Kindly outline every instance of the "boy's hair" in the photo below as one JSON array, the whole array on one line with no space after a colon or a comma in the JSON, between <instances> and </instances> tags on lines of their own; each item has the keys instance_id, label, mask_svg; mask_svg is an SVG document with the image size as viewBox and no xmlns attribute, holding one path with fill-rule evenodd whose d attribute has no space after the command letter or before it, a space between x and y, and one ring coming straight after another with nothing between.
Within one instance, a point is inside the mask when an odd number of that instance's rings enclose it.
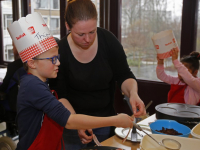
<instances>
[{"instance_id":1,"label":"boy's hair","mask_svg":"<svg viewBox=\"0 0 200 150\"><path fill-rule=\"evenodd\" d=\"M67 23L71 29L75 23L79 21L85 21L90 19L94 19L97 20L97 12L96 8L94 4L91 0L70 0L72 1L68 1L68 2L65 12L64 18Z\"/></svg>"},{"instance_id":2,"label":"boy's hair","mask_svg":"<svg viewBox=\"0 0 200 150\"><path fill-rule=\"evenodd\" d=\"M28 70L28 66L27 62L24 62L23 65L24 70L27 72Z\"/></svg>"},{"instance_id":3,"label":"boy's hair","mask_svg":"<svg viewBox=\"0 0 200 150\"><path fill-rule=\"evenodd\" d=\"M200 53L196 51L194 51L189 54L189 55L182 57L180 61L183 63L187 63L189 65L189 69L191 69L194 73L195 70L199 70L199 63L200 57Z\"/></svg>"}]
</instances>

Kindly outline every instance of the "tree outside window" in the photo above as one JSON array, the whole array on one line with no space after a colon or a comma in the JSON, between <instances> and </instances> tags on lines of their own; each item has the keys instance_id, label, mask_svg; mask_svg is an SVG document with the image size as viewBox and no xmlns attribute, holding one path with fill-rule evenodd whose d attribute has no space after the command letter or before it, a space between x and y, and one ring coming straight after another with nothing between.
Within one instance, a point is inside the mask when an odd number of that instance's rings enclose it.
<instances>
[{"instance_id":1,"label":"tree outside window","mask_svg":"<svg viewBox=\"0 0 200 150\"><path fill-rule=\"evenodd\" d=\"M182 8L182 4L183 0L122 0L122 24L121 28L122 34L122 44L124 48L125 52L127 56L127 60L131 69L137 78L141 79L150 80L158 80L155 72L157 64L156 52L152 42L151 37L155 34L162 31L172 29L180 48L181 30ZM169 59L165 59L165 66L167 74L176 75L177 73L172 64L171 58L167 58Z\"/></svg>"}]
</instances>

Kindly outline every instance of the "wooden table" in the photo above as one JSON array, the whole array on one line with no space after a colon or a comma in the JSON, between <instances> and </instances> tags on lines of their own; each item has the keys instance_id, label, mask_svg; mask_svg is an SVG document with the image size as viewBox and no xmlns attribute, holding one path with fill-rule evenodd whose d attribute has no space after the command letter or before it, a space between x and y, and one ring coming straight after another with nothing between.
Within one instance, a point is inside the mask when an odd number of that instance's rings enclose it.
<instances>
[{"instance_id":1,"label":"wooden table","mask_svg":"<svg viewBox=\"0 0 200 150\"><path fill-rule=\"evenodd\" d=\"M115 135L106 140L101 143L104 146L109 146L121 148L127 150L138 150L136 149L140 147L140 142L136 142L136 143L129 140L125 140L127 141L124 143L122 143L123 138L122 140L122 138L117 136L118 135ZM138 123L139 124L148 125L149 122L154 122L156 119L155 114L145 119Z\"/></svg>"}]
</instances>

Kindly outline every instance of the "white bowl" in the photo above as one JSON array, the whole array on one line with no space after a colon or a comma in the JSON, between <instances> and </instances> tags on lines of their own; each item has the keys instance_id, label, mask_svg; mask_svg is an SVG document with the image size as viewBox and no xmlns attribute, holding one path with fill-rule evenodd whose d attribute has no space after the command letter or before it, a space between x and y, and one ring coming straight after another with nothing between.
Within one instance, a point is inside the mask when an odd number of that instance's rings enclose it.
<instances>
[{"instance_id":1,"label":"white bowl","mask_svg":"<svg viewBox=\"0 0 200 150\"><path fill-rule=\"evenodd\" d=\"M196 130L200 131L200 123L196 125L196 127L195 125L191 131L191 135L195 138L196 138L200 139L200 132L198 132L198 134L195 132L193 131L198 131Z\"/></svg>"},{"instance_id":2,"label":"white bowl","mask_svg":"<svg viewBox=\"0 0 200 150\"><path fill-rule=\"evenodd\" d=\"M195 138L200 139L200 135L194 134L196 133L191 132L191 135Z\"/></svg>"}]
</instances>

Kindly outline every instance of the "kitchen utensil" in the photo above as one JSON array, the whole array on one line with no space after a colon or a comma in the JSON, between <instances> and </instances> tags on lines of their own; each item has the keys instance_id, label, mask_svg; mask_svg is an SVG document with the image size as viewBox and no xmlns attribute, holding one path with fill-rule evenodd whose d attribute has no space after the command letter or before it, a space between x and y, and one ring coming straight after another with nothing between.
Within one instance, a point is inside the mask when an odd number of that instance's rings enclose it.
<instances>
[{"instance_id":1,"label":"kitchen utensil","mask_svg":"<svg viewBox=\"0 0 200 150\"><path fill-rule=\"evenodd\" d=\"M123 100L125 101L129 108L132 114L130 115L133 115L134 114L132 108L131 103L130 105L129 99L125 94Z\"/></svg>"},{"instance_id":2,"label":"kitchen utensil","mask_svg":"<svg viewBox=\"0 0 200 150\"><path fill-rule=\"evenodd\" d=\"M149 107L153 102L152 99L145 107L146 111Z\"/></svg>"},{"instance_id":3,"label":"kitchen utensil","mask_svg":"<svg viewBox=\"0 0 200 150\"><path fill-rule=\"evenodd\" d=\"M100 143L94 133L93 135L93 140L97 146L102 146L101 143Z\"/></svg>"},{"instance_id":4,"label":"kitchen utensil","mask_svg":"<svg viewBox=\"0 0 200 150\"><path fill-rule=\"evenodd\" d=\"M156 113L156 118L159 119L165 119L174 120L178 122L187 126L192 129L194 126L200 122L200 106L191 105L178 103L162 103L164 104L160 104L155 107Z\"/></svg>"},{"instance_id":5,"label":"kitchen utensil","mask_svg":"<svg viewBox=\"0 0 200 150\"><path fill-rule=\"evenodd\" d=\"M158 134L152 134L150 135L158 141L162 141L162 139L168 138L173 139L177 141L181 144L181 146L180 150L199 150L200 148L200 140L198 139L191 138L187 138L175 136L166 135ZM142 139L140 144L140 147L144 148L141 150L166 150L166 148L160 146L155 142L147 135L145 135Z\"/></svg>"},{"instance_id":6,"label":"kitchen utensil","mask_svg":"<svg viewBox=\"0 0 200 150\"><path fill-rule=\"evenodd\" d=\"M181 144L177 141L173 139L167 138L163 139L162 142L159 142L154 138L146 132L138 125L135 123L134 122L134 126L139 130L143 132L151 138L158 144L161 146L162 146L170 150L179 150L181 146Z\"/></svg>"},{"instance_id":7,"label":"kitchen utensil","mask_svg":"<svg viewBox=\"0 0 200 150\"><path fill-rule=\"evenodd\" d=\"M139 141L137 139L137 135L136 128L133 126L131 134L131 141L135 142ZM127 104L132 114L130 115L133 115L134 114L132 108L132 107L130 103L129 99L125 94L124 96L124 100ZM130 128L128 133L124 139L123 139L122 143L124 143L126 140L128 136L130 131L131 131L131 128ZM135 123L137 120L137 118L135 118L134 121Z\"/></svg>"},{"instance_id":8,"label":"kitchen utensil","mask_svg":"<svg viewBox=\"0 0 200 150\"><path fill-rule=\"evenodd\" d=\"M145 106L146 114L142 116L140 116L141 120L149 117L149 112L148 114L147 110L153 102L152 100Z\"/></svg>"},{"instance_id":9,"label":"kitchen utensil","mask_svg":"<svg viewBox=\"0 0 200 150\"><path fill-rule=\"evenodd\" d=\"M131 130L131 128L129 128L128 134L126 136L122 141L123 144L125 141L126 141Z\"/></svg>"},{"instance_id":10,"label":"kitchen utensil","mask_svg":"<svg viewBox=\"0 0 200 150\"><path fill-rule=\"evenodd\" d=\"M131 134L131 141L134 142L138 142L137 137L138 139L137 135L138 136L135 126L133 126ZM134 120L134 123L136 123L136 117Z\"/></svg>"}]
</instances>

